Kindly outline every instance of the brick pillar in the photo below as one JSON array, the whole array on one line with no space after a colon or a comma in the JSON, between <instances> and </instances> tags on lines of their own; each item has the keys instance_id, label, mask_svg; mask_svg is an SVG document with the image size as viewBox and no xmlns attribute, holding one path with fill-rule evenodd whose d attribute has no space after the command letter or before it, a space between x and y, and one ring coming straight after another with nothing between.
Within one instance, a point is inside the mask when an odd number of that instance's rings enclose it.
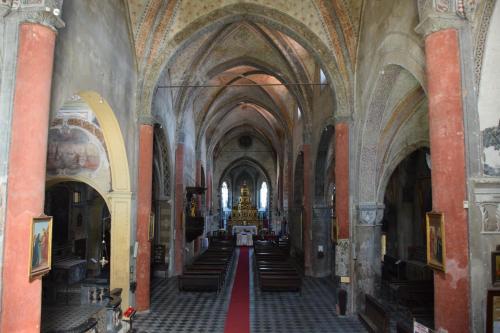
<instances>
[{"instance_id":1,"label":"brick pillar","mask_svg":"<svg viewBox=\"0 0 500 333\"><path fill-rule=\"evenodd\" d=\"M184 174L183 170L184 166L184 144L178 143L175 154L175 234L174 232L175 239L174 243L175 255L175 274L177 275L182 274L184 262L184 228L183 220L184 210Z\"/></svg>"},{"instance_id":2,"label":"brick pillar","mask_svg":"<svg viewBox=\"0 0 500 333\"><path fill-rule=\"evenodd\" d=\"M149 309L150 303L150 270L151 244L149 238L149 227L151 210L152 190L153 143L153 135L154 129L152 125L148 124L140 124L139 146L137 198L137 219L136 238L138 243L137 264L137 277L136 304L137 310L142 311Z\"/></svg>"},{"instance_id":3,"label":"brick pillar","mask_svg":"<svg viewBox=\"0 0 500 333\"><path fill-rule=\"evenodd\" d=\"M466 180L463 114L461 80L461 68L458 31L454 29L445 29L427 35L425 42L427 75L428 83L430 145L432 164L432 188L433 210L443 212L445 221L445 233L446 273L436 271L434 275L435 295L434 299L435 319L435 327L445 329L451 332L469 332L469 312L470 302L469 293L468 224L467 213L463 206L463 202L466 198Z\"/></svg>"},{"instance_id":4,"label":"brick pillar","mask_svg":"<svg viewBox=\"0 0 500 333\"><path fill-rule=\"evenodd\" d=\"M303 147L304 171L303 206L304 204L303 219L303 241L305 274L310 276L313 274L312 269L312 237L312 194L313 196L312 187L312 177L311 172L312 168L311 149L311 144L304 144Z\"/></svg>"},{"instance_id":5,"label":"brick pillar","mask_svg":"<svg viewBox=\"0 0 500 333\"><path fill-rule=\"evenodd\" d=\"M30 237L32 218L43 214L44 199L50 95L56 33L53 29L37 24L20 24L17 68L15 85L10 146L4 243L4 255L2 285L2 307L0 332L40 332L42 282L40 277L30 281L29 275L30 257Z\"/></svg>"},{"instance_id":6,"label":"brick pillar","mask_svg":"<svg viewBox=\"0 0 500 333\"><path fill-rule=\"evenodd\" d=\"M345 122L337 122L335 126L335 174L336 196L335 206L338 230L338 239L349 239L349 124Z\"/></svg>"}]
</instances>

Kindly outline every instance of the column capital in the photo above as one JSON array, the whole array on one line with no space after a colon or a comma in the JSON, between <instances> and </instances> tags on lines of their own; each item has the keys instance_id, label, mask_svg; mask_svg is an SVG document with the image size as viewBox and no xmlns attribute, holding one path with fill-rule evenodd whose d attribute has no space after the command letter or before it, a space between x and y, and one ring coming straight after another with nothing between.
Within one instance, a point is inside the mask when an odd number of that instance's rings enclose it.
<instances>
[{"instance_id":1,"label":"column capital","mask_svg":"<svg viewBox=\"0 0 500 333\"><path fill-rule=\"evenodd\" d=\"M5 16L10 12L12 4L8 1L7 2L3 1L0 4L0 17L4 17Z\"/></svg>"},{"instance_id":2,"label":"column capital","mask_svg":"<svg viewBox=\"0 0 500 333\"><path fill-rule=\"evenodd\" d=\"M334 121L335 125L342 123L348 124L349 125L352 123L353 119L351 115L338 115L334 116Z\"/></svg>"},{"instance_id":3,"label":"column capital","mask_svg":"<svg viewBox=\"0 0 500 333\"><path fill-rule=\"evenodd\" d=\"M28 1L10 0L10 7L4 15L9 12L18 16L20 22L26 22L38 24L45 26L57 32L57 30L65 27L65 23L61 18L61 11L63 0L32 0ZM5 11L3 7L0 11L1 12Z\"/></svg>"},{"instance_id":4,"label":"column capital","mask_svg":"<svg viewBox=\"0 0 500 333\"><path fill-rule=\"evenodd\" d=\"M147 125L154 126L154 125L156 122L155 118L153 116L145 114L140 114L137 120L139 125Z\"/></svg>"},{"instance_id":5,"label":"column capital","mask_svg":"<svg viewBox=\"0 0 500 333\"><path fill-rule=\"evenodd\" d=\"M420 22L414 30L425 37L432 33L447 29L460 29L466 23L466 14L474 9L469 9L470 5L466 7L463 0L425 0L419 2L419 10Z\"/></svg>"},{"instance_id":6,"label":"column capital","mask_svg":"<svg viewBox=\"0 0 500 333\"><path fill-rule=\"evenodd\" d=\"M367 226L374 226L379 225L383 218L384 208L385 210L385 205L380 203L372 202L367 202L363 203L358 203L358 216L359 218L358 225Z\"/></svg>"}]
</instances>

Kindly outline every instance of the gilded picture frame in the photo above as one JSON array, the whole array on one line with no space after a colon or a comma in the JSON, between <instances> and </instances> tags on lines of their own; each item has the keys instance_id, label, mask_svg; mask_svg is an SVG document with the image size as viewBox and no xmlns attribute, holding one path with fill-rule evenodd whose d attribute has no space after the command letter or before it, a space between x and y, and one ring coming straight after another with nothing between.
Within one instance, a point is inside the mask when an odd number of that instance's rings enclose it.
<instances>
[{"instance_id":1,"label":"gilded picture frame","mask_svg":"<svg viewBox=\"0 0 500 333\"><path fill-rule=\"evenodd\" d=\"M335 217L333 217L331 221L331 240L335 245L338 241L338 229L337 218Z\"/></svg>"},{"instance_id":2,"label":"gilded picture frame","mask_svg":"<svg viewBox=\"0 0 500 333\"><path fill-rule=\"evenodd\" d=\"M154 213L150 213L150 216L148 230L148 234L149 240L153 240L154 239L155 229L155 215Z\"/></svg>"},{"instance_id":3,"label":"gilded picture frame","mask_svg":"<svg viewBox=\"0 0 500 333\"><path fill-rule=\"evenodd\" d=\"M486 333L493 333L497 332L500 328L500 289L487 289L487 302L486 325Z\"/></svg>"},{"instance_id":4,"label":"gilded picture frame","mask_svg":"<svg viewBox=\"0 0 500 333\"><path fill-rule=\"evenodd\" d=\"M441 212L428 212L426 215L426 239L427 265L436 270L445 272L446 257L445 244L445 235L444 214Z\"/></svg>"},{"instance_id":5,"label":"gilded picture frame","mask_svg":"<svg viewBox=\"0 0 500 333\"><path fill-rule=\"evenodd\" d=\"M49 272L51 268L52 246L52 226L53 218L50 216L43 216L39 217L36 217L32 219L30 235L30 243L29 276L30 280L40 277Z\"/></svg>"},{"instance_id":6,"label":"gilded picture frame","mask_svg":"<svg viewBox=\"0 0 500 333\"><path fill-rule=\"evenodd\" d=\"M495 252L491 252L491 265L492 281L492 285L497 287L500 286L500 251L493 251Z\"/></svg>"}]
</instances>

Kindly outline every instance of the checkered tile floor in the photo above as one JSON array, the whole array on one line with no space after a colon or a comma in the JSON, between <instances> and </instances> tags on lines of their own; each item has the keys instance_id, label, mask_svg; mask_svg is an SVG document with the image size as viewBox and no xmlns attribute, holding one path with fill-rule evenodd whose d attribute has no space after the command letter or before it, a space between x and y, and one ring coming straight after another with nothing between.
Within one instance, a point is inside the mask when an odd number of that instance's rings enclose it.
<instances>
[{"instance_id":1,"label":"checkered tile floor","mask_svg":"<svg viewBox=\"0 0 500 333\"><path fill-rule=\"evenodd\" d=\"M328 278L318 278L304 277L303 282L302 292L261 292L257 285L256 277L251 269L250 287L252 291L250 296L251 302L251 333L301 333L342 332L346 333L355 332L367 332L356 317L336 316L336 294L333 282Z\"/></svg>"},{"instance_id":2,"label":"checkered tile floor","mask_svg":"<svg viewBox=\"0 0 500 333\"><path fill-rule=\"evenodd\" d=\"M42 312L42 325L41 332L48 332L58 330L68 330L77 326L85 322L89 317L102 318L103 324L105 321L105 309L103 306L95 305L63 305L57 306L45 307Z\"/></svg>"},{"instance_id":3,"label":"checkered tile floor","mask_svg":"<svg viewBox=\"0 0 500 333\"><path fill-rule=\"evenodd\" d=\"M250 305L251 333L284 332L288 333L353 332L366 332L356 317L338 317L335 313L335 290L332 282L328 279L305 278L303 282L303 289L301 293L287 292L274 293L262 292L255 286L252 271L253 263L250 259L250 289ZM223 333L234 273L235 265L233 264L231 273L223 291L218 295L211 293L178 292L176 278L164 279L154 279L152 286L151 312L138 315L134 325L137 333L176 332L204 332Z\"/></svg>"}]
</instances>

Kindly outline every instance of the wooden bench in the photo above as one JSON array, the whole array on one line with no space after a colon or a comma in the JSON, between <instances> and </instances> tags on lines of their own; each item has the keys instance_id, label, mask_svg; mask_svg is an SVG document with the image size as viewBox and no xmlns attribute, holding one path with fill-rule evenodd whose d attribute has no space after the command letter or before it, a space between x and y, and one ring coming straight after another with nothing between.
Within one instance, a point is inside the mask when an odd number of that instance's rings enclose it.
<instances>
[{"instance_id":1,"label":"wooden bench","mask_svg":"<svg viewBox=\"0 0 500 333\"><path fill-rule=\"evenodd\" d=\"M259 275L259 279L260 287L262 291L301 291L301 277L297 274L282 274L272 275L265 273Z\"/></svg>"},{"instance_id":2,"label":"wooden bench","mask_svg":"<svg viewBox=\"0 0 500 333\"><path fill-rule=\"evenodd\" d=\"M182 275L178 277L178 286L180 291L220 291L224 284L228 268L232 260L234 249L230 241L216 241L215 244L221 247L211 246L203 253L196 258L191 265L186 266Z\"/></svg>"},{"instance_id":3,"label":"wooden bench","mask_svg":"<svg viewBox=\"0 0 500 333\"><path fill-rule=\"evenodd\" d=\"M389 287L390 287L391 296L395 299L400 303L408 306L412 306L427 305L433 303L434 288L432 280L409 280L405 281L399 281L390 283Z\"/></svg>"},{"instance_id":4,"label":"wooden bench","mask_svg":"<svg viewBox=\"0 0 500 333\"><path fill-rule=\"evenodd\" d=\"M358 313L359 318L366 328L371 332L375 332L384 333L389 332L389 323L390 319L388 313L378 301L373 297L365 293L365 313Z\"/></svg>"},{"instance_id":5,"label":"wooden bench","mask_svg":"<svg viewBox=\"0 0 500 333\"><path fill-rule=\"evenodd\" d=\"M215 274L192 274L186 273L178 277L178 282L179 290L184 291L214 291L219 292L221 284L220 276Z\"/></svg>"}]
</instances>

